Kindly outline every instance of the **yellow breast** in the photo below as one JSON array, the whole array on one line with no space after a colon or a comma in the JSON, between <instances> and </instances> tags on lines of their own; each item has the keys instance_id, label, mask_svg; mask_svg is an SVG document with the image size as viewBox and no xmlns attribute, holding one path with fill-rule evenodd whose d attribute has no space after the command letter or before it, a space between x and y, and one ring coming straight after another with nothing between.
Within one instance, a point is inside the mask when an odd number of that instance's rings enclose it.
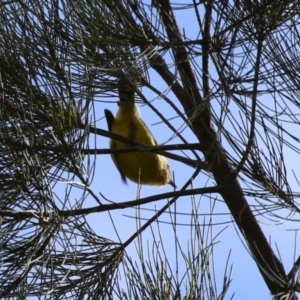
<instances>
[{"instance_id":1,"label":"yellow breast","mask_svg":"<svg viewBox=\"0 0 300 300\"><path fill-rule=\"evenodd\" d=\"M117 167L125 176L134 182L142 184L161 186L166 184L171 183L171 177L167 159L163 156L154 153L144 152L134 152L130 153L112 154L112 158ZM120 103L120 107L112 125L112 132L146 145L153 146L157 144L152 134L140 117L138 107L133 103L125 102L127 103ZM111 140L110 145L111 149L129 147L129 145L119 142L115 140Z\"/></svg>"}]
</instances>

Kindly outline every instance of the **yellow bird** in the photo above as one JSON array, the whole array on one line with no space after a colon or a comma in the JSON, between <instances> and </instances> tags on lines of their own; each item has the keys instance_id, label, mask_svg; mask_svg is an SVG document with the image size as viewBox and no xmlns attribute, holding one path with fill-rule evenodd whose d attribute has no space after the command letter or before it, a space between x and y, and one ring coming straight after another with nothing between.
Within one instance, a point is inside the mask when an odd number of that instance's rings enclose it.
<instances>
[{"instance_id":1,"label":"yellow bird","mask_svg":"<svg viewBox=\"0 0 300 300\"><path fill-rule=\"evenodd\" d=\"M156 153L144 152L134 152L129 153L111 154L112 159L121 175L122 181L127 184L127 178L136 183L147 185L158 186L169 184L176 188L176 186L172 180L167 158ZM151 146L155 146L158 144L152 134L140 117L139 109L134 101L135 88L129 81L122 79L124 80L119 80L119 96L120 100L118 103L119 109L114 117L110 110L104 110L108 126L108 130L113 133L123 136L140 143ZM111 139L110 144L111 149L130 147L127 144Z\"/></svg>"}]
</instances>

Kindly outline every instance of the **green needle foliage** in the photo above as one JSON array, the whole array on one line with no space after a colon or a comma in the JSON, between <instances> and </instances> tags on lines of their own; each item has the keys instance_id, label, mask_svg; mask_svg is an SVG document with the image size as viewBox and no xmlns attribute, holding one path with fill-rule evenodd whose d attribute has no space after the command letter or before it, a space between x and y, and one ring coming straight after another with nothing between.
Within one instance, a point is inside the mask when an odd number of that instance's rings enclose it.
<instances>
[{"instance_id":1,"label":"green needle foliage","mask_svg":"<svg viewBox=\"0 0 300 300\"><path fill-rule=\"evenodd\" d=\"M299 161L300 144L299 133L300 82L299 61L299 2L288 0L256 1L244 0L222 1L185 1L174 3L168 0L138 1L131 0L45 1L19 0L1 2L0 9L0 217L1 224L0 255L0 299L153 299L230 299L232 272L230 252L222 264L215 256L215 250L227 227L232 227L257 267L257 275L274 299L296 299L299 291L299 255L296 250L288 269L280 254L281 249L296 249L297 241L276 250L264 234L263 224L283 224L289 221L299 222L297 170L287 159ZM178 178L177 191L141 198L139 186L136 200L122 202L118 199L108 200L95 182L97 156L110 154L99 141L100 137L121 139L101 128L99 121L103 116L102 103L116 102L118 81L124 77L137 84L139 90L146 89L159 101L149 101L143 92L138 92L135 100L144 104L156 117L173 142L169 149L178 153L171 158L187 165L183 169L174 167L174 179ZM130 235L123 236L112 211L121 211L132 217L132 207L136 208L135 226L130 226L125 216L122 224L130 230ZM127 150L166 153L160 148L148 150L138 142L119 140L128 144ZM190 196L183 207L178 207L183 196ZM162 199L160 208L146 205ZM91 217L96 215L98 224L92 227ZM189 234L180 234L184 227Z\"/></svg>"}]
</instances>

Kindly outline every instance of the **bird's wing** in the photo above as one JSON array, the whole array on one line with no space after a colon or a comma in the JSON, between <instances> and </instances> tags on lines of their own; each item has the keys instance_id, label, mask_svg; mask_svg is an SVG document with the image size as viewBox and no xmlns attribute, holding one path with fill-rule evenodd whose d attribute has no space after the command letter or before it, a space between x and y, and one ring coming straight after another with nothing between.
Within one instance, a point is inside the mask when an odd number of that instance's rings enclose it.
<instances>
[{"instance_id":1,"label":"bird's wing","mask_svg":"<svg viewBox=\"0 0 300 300\"><path fill-rule=\"evenodd\" d=\"M129 134L128 133L128 138L134 141L136 141L136 128L137 128L136 124L132 121L131 120Z\"/></svg>"},{"instance_id":2,"label":"bird's wing","mask_svg":"<svg viewBox=\"0 0 300 300\"><path fill-rule=\"evenodd\" d=\"M148 127L140 117L139 122L140 122L144 125L142 126L146 129L144 130L147 134L147 141L143 140L139 140L138 142L141 142L147 145L153 146L157 146L158 144L155 138Z\"/></svg>"},{"instance_id":3,"label":"bird's wing","mask_svg":"<svg viewBox=\"0 0 300 300\"><path fill-rule=\"evenodd\" d=\"M112 130L112 124L114 121L114 116L110 110L105 109L104 111L105 115L107 121L108 129L111 133Z\"/></svg>"},{"instance_id":4,"label":"bird's wing","mask_svg":"<svg viewBox=\"0 0 300 300\"><path fill-rule=\"evenodd\" d=\"M112 125L115 119L113 114L112 114L110 110L105 109L104 111L107 122L108 128L109 131L112 132ZM126 178L124 174L121 170L118 159L118 156L114 154L111 154L111 156L121 176L122 181L126 184L127 184L127 182ZM114 140L111 140L110 144L112 149L118 148L114 144Z\"/></svg>"},{"instance_id":5,"label":"bird's wing","mask_svg":"<svg viewBox=\"0 0 300 300\"><path fill-rule=\"evenodd\" d=\"M126 177L122 171L120 167L119 160L118 161L118 156L114 154L111 154L111 156L115 164L115 165L121 176L121 178L124 184L127 184L127 180ZM114 140L111 140L111 148L113 149L117 149L117 148L114 144Z\"/></svg>"},{"instance_id":6,"label":"bird's wing","mask_svg":"<svg viewBox=\"0 0 300 300\"><path fill-rule=\"evenodd\" d=\"M144 124L145 128L149 131L149 135L150 134L155 146L158 146L158 144L156 140L147 126L143 121L141 118L140 121ZM167 184L169 184L176 189L177 187L173 181L172 178L169 183ZM170 169L168 161L167 162L167 166L169 173L170 171Z\"/></svg>"}]
</instances>

